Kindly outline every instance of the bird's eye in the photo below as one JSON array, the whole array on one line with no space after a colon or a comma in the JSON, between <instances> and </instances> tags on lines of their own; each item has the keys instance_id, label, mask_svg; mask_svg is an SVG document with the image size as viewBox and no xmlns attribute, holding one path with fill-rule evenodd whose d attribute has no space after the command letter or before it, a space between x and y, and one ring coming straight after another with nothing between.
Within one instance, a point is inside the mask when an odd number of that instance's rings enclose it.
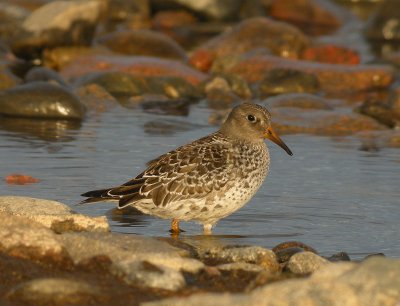
<instances>
[{"instance_id":1,"label":"bird's eye","mask_svg":"<svg viewBox=\"0 0 400 306\"><path fill-rule=\"evenodd\" d=\"M247 116L247 119L252 122L254 122L256 120L255 116L250 114L250 115Z\"/></svg>"}]
</instances>

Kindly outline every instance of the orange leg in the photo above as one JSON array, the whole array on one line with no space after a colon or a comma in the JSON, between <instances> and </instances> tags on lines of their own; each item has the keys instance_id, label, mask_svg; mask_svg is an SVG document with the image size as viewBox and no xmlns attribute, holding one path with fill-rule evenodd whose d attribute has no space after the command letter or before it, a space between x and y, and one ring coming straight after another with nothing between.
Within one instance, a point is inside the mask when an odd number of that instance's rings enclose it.
<instances>
[{"instance_id":1,"label":"orange leg","mask_svg":"<svg viewBox=\"0 0 400 306\"><path fill-rule=\"evenodd\" d=\"M179 234L181 231L179 227L179 220L177 219L172 219L171 225L171 229L170 232L174 234Z\"/></svg>"}]
</instances>

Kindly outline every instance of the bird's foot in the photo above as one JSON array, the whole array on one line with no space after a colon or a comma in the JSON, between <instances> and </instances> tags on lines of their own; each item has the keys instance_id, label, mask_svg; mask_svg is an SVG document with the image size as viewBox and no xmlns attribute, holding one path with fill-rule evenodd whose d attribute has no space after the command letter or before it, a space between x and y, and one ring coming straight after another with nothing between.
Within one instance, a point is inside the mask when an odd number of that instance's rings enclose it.
<instances>
[{"instance_id":1,"label":"bird's foot","mask_svg":"<svg viewBox=\"0 0 400 306\"><path fill-rule=\"evenodd\" d=\"M212 226L214 225L210 224L204 224L203 227L203 231L204 235L211 235L212 233Z\"/></svg>"},{"instance_id":2,"label":"bird's foot","mask_svg":"<svg viewBox=\"0 0 400 306\"><path fill-rule=\"evenodd\" d=\"M185 231L179 228L179 220L177 219L173 219L171 223L171 229L168 231L170 232L172 236L176 236L180 234L181 232L185 232Z\"/></svg>"}]
</instances>

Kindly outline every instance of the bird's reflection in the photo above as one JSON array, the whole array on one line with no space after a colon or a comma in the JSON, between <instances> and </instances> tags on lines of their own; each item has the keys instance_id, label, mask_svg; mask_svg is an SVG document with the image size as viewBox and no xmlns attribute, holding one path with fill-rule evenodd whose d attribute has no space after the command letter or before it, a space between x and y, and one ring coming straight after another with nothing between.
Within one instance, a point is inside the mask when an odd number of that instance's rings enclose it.
<instances>
[{"instance_id":1,"label":"bird's reflection","mask_svg":"<svg viewBox=\"0 0 400 306\"><path fill-rule=\"evenodd\" d=\"M27 139L32 137L51 142L68 142L74 140L78 130L81 128L81 121L61 120L47 120L24 118L4 117L0 117L0 129L7 131L12 132L14 136Z\"/></svg>"}]
</instances>

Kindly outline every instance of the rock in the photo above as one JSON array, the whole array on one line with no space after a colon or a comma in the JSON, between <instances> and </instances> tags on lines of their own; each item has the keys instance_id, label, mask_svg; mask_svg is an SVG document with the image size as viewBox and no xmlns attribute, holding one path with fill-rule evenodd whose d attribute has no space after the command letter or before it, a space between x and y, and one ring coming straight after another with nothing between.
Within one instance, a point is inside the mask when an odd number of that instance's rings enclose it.
<instances>
[{"instance_id":1,"label":"rock","mask_svg":"<svg viewBox=\"0 0 400 306\"><path fill-rule=\"evenodd\" d=\"M104 112L111 109L116 107L118 104L118 102L114 96L113 96L107 91L102 87L96 84L87 84L89 85L84 85L80 87L75 90L75 94L80 98L81 102L85 105L89 112L93 111L94 112L99 113Z\"/></svg>"},{"instance_id":2,"label":"rock","mask_svg":"<svg viewBox=\"0 0 400 306\"><path fill-rule=\"evenodd\" d=\"M176 291L182 288L186 285L185 279L181 273L175 269L162 266L154 265L146 261L125 261L117 263L117 270L116 274L124 279L126 283L142 287L146 287Z\"/></svg>"},{"instance_id":3,"label":"rock","mask_svg":"<svg viewBox=\"0 0 400 306\"><path fill-rule=\"evenodd\" d=\"M258 89L261 96L267 96L288 93L301 93L305 92L312 93L319 91L319 83L317 78L315 75L297 70L276 68L271 70L267 72L264 78L260 81Z\"/></svg>"},{"instance_id":4,"label":"rock","mask_svg":"<svg viewBox=\"0 0 400 306\"><path fill-rule=\"evenodd\" d=\"M106 217L91 217L75 213L66 205L59 202L47 200L24 197L12 196L0 196L0 212L4 212L9 214L23 217L41 224L46 227L49 228L58 233L69 231L92 231L109 232L109 226Z\"/></svg>"},{"instance_id":5,"label":"rock","mask_svg":"<svg viewBox=\"0 0 400 306\"><path fill-rule=\"evenodd\" d=\"M223 109L230 108L232 103L239 103L240 99L231 89L228 83L224 78L220 77L216 77L209 82L205 86L205 91L208 104L210 108L215 109Z\"/></svg>"},{"instance_id":6,"label":"rock","mask_svg":"<svg viewBox=\"0 0 400 306\"><path fill-rule=\"evenodd\" d=\"M398 9L400 2L399 0L389 0L387 1L383 1L379 7L375 12L370 18L365 28L365 33L366 37L370 40L399 41L400 39L400 12Z\"/></svg>"},{"instance_id":7,"label":"rock","mask_svg":"<svg viewBox=\"0 0 400 306\"><path fill-rule=\"evenodd\" d=\"M285 21L307 29L318 27L328 28L331 33L340 27L341 23L338 17L333 14L332 11L324 7L325 2L310 0L273 0L269 10L270 16L276 19Z\"/></svg>"},{"instance_id":8,"label":"rock","mask_svg":"<svg viewBox=\"0 0 400 306\"><path fill-rule=\"evenodd\" d=\"M322 45L318 46L311 46L304 50L301 56L302 60L314 61L324 63L336 64L357 65L361 62L360 55L356 51L349 48L333 45Z\"/></svg>"},{"instance_id":9,"label":"rock","mask_svg":"<svg viewBox=\"0 0 400 306\"><path fill-rule=\"evenodd\" d=\"M85 113L85 108L76 96L70 91L64 87L59 86L44 82L32 82L12 88L0 93L0 114L16 117L23 117L51 119L55 119L82 120Z\"/></svg>"},{"instance_id":10,"label":"rock","mask_svg":"<svg viewBox=\"0 0 400 306\"><path fill-rule=\"evenodd\" d=\"M105 72L89 73L78 79L74 82L74 86L77 87L86 86L91 84L95 84L100 86L104 89L110 94L117 98L124 97L128 97L132 96L141 95L149 91L148 88L148 84L145 78L137 76L132 75L125 72L113 71L111 72Z\"/></svg>"},{"instance_id":11,"label":"rock","mask_svg":"<svg viewBox=\"0 0 400 306\"><path fill-rule=\"evenodd\" d=\"M354 305L373 306L377 305L388 306L395 305L400 298L400 260L375 257L367 260L361 264L349 263L336 263L328 265L307 278L290 280L272 283L254 290L248 294L230 294L222 293L195 294L188 297L178 297L145 303L144 306L163 306L172 305L177 306L190 305L195 306L214 305L218 306L233 305L263 305L267 306L278 305L310 305L314 306L323 305L341 306L346 305Z\"/></svg>"},{"instance_id":12,"label":"rock","mask_svg":"<svg viewBox=\"0 0 400 306\"><path fill-rule=\"evenodd\" d=\"M391 128L396 128L400 127L400 90L398 90L393 92L387 101L381 101L373 97L369 98L365 101L357 108L355 110L360 113L371 117L375 119L379 122Z\"/></svg>"},{"instance_id":13,"label":"rock","mask_svg":"<svg viewBox=\"0 0 400 306\"><path fill-rule=\"evenodd\" d=\"M23 258L34 259L51 258L55 260L60 260L65 254L62 244L59 242L55 233L41 225L26 218L17 216L1 211L0 212L0 217L2 221L0 224L0 251L13 256Z\"/></svg>"},{"instance_id":14,"label":"rock","mask_svg":"<svg viewBox=\"0 0 400 306\"><path fill-rule=\"evenodd\" d=\"M190 62L196 67L200 67L204 70L204 54L210 54L207 58L212 59L223 58L229 55L239 55L257 49L264 49L268 50L274 54L283 57L294 58L298 58L301 53L309 44L309 40L302 32L290 25L270 19L261 17L251 18L242 22L207 42L201 46L192 54ZM202 59L197 63L196 58ZM202 56L197 55L200 51Z\"/></svg>"},{"instance_id":15,"label":"rock","mask_svg":"<svg viewBox=\"0 0 400 306\"><path fill-rule=\"evenodd\" d=\"M303 243L296 241L289 241L287 242L283 242L274 247L272 250L276 255L279 263L284 263L288 261L293 255L297 253L306 251L311 252L317 254L317 251L311 247Z\"/></svg>"},{"instance_id":16,"label":"rock","mask_svg":"<svg viewBox=\"0 0 400 306\"><path fill-rule=\"evenodd\" d=\"M170 37L180 45L187 50L191 50L193 48L194 40L193 32L189 28L197 23L197 18L192 14L185 10L164 10L156 13L153 17L151 23L151 28L156 31L160 32Z\"/></svg>"},{"instance_id":17,"label":"rock","mask_svg":"<svg viewBox=\"0 0 400 306\"><path fill-rule=\"evenodd\" d=\"M111 51L102 46L95 46L91 47L83 46L63 46L50 49L45 49L42 55L42 60L43 66L59 71L60 71L74 61L74 60L83 56L89 56L87 57L98 55L109 55L113 53Z\"/></svg>"},{"instance_id":18,"label":"rock","mask_svg":"<svg viewBox=\"0 0 400 306\"><path fill-rule=\"evenodd\" d=\"M0 8L0 39L3 39L8 42L12 39L15 34L15 29L18 28L23 21L30 12L26 9L25 9L19 5L14 3L6 3L12 1L2 1Z\"/></svg>"},{"instance_id":19,"label":"rock","mask_svg":"<svg viewBox=\"0 0 400 306\"><path fill-rule=\"evenodd\" d=\"M124 0L108 0L108 8L106 24L107 29L126 29L124 28L134 29L145 28L149 26L150 13L150 5L149 0L132 0L128 1Z\"/></svg>"},{"instance_id":20,"label":"rock","mask_svg":"<svg viewBox=\"0 0 400 306\"><path fill-rule=\"evenodd\" d=\"M20 82L19 78L12 74L8 67L0 63L0 91L2 90L6 90L13 87L17 86L21 81Z\"/></svg>"},{"instance_id":21,"label":"rock","mask_svg":"<svg viewBox=\"0 0 400 306\"><path fill-rule=\"evenodd\" d=\"M6 176L5 180L7 184L18 185L22 185L36 183L40 182L40 180L31 176L24 174L13 173Z\"/></svg>"},{"instance_id":22,"label":"rock","mask_svg":"<svg viewBox=\"0 0 400 306\"><path fill-rule=\"evenodd\" d=\"M106 71L110 72L115 71L124 72L136 76L144 77L151 76L178 77L182 78L193 85L197 85L202 81L206 79L206 75L178 61L173 60L161 59L151 57L135 56L98 56L81 57L74 60L71 64L61 71L62 76L67 79L76 78L88 73Z\"/></svg>"},{"instance_id":23,"label":"rock","mask_svg":"<svg viewBox=\"0 0 400 306\"><path fill-rule=\"evenodd\" d=\"M319 96L305 93L293 93L289 94L282 94L278 96L274 97L270 97L264 102L270 107L276 108L285 107L294 108L322 110L333 110L336 103L336 101L329 99L323 98Z\"/></svg>"},{"instance_id":24,"label":"rock","mask_svg":"<svg viewBox=\"0 0 400 306\"><path fill-rule=\"evenodd\" d=\"M25 76L25 82L29 83L32 82L40 81L52 83L54 84L63 86L68 87L68 85L58 73L52 69L45 67L33 67L33 68L29 70Z\"/></svg>"},{"instance_id":25,"label":"rock","mask_svg":"<svg viewBox=\"0 0 400 306\"><path fill-rule=\"evenodd\" d=\"M307 73L315 74L319 82L321 90L328 92L358 91L362 91L370 89L386 88L393 82L394 72L390 66L384 65L351 65L325 64L305 61L286 59L269 55L263 55L261 56L256 56L245 59L236 64L231 67L227 67L223 72L237 74L246 80L251 83L259 82L265 75L269 71L276 68L298 70Z\"/></svg>"},{"instance_id":26,"label":"rock","mask_svg":"<svg viewBox=\"0 0 400 306\"><path fill-rule=\"evenodd\" d=\"M216 266L219 270L226 271L233 271L240 270L248 272L252 272L257 273L263 271L264 269L258 265L254 264L247 263L243 262L232 262L234 263L229 263Z\"/></svg>"},{"instance_id":27,"label":"rock","mask_svg":"<svg viewBox=\"0 0 400 306\"><path fill-rule=\"evenodd\" d=\"M95 28L104 7L104 2L95 0L88 1L54 1L40 7L24 20L20 30L15 36L12 42L11 47L13 53L19 57L26 59L31 59L40 58L42 50L46 48L52 48L57 46L74 45L89 45L94 34Z\"/></svg>"},{"instance_id":28,"label":"rock","mask_svg":"<svg viewBox=\"0 0 400 306\"><path fill-rule=\"evenodd\" d=\"M350 256L345 252L341 252L334 254L326 259L332 262L349 261L351 261Z\"/></svg>"},{"instance_id":29,"label":"rock","mask_svg":"<svg viewBox=\"0 0 400 306\"><path fill-rule=\"evenodd\" d=\"M291 256L286 267L289 271L296 274L305 275L312 273L318 270L329 262L329 261L318 255L312 252L305 251L307 252L300 252L295 254Z\"/></svg>"},{"instance_id":30,"label":"rock","mask_svg":"<svg viewBox=\"0 0 400 306\"><path fill-rule=\"evenodd\" d=\"M226 0L222 1L214 0L199 0L195 1L185 0L152 0L152 8L156 10L163 10L167 8L171 8L184 9L194 13L195 14L201 16L207 20L219 21L226 20L231 20L237 17L238 12L241 5L242 1L238 0Z\"/></svg>"},{"instance_id":31,"label":"rock","mask_svg":"<svg viewBox=\"0 0 400 306\"><path fill-rule=\"evenodd\" d=\"M105 46L116 53L128 55L151 56L170 59L174 59L186 62L188 58L184 49L179 44L169 37L164 34L149 30L127 30L123 31L119 31L108 34L97 39L97 43Z\"/></svg>"},{"instance_id":32,"label":"rock","mask_svg":"<svg viewBox=\"0 0 400 306\"><path fill-rule=\"evenodd\" d=\"M32 305L42 305L46 304L50 305L64 305L72 303L81 305L86 304L89 300L93 300L93 297L100 296L101 289L81 280L57 278L43 278L39 279L35 279L30 281L24 282L10 290L6 295L11 301Z\"/></svg>"},{"instance_id":33,"label":"rock","mask_svg":"<svg viewBox=\"0 0 400 306\"><path fill-rule=\"evenodd\" d=\"M106 256L110 259L112 263L110 271L118 277L122 277L127 283L142 287L147 287L171 290L177 290L183 287L186 283L181 272L184 271L192 273L196 273L205 266L204 264L194 259L182 257L187 256L187 252L151 238L144 238L132 236L115 234L100 235L92 233L82 234L63 234L60 238L66 248L72 259L76 264L83 263L91 258L99 256Z\"/></svg>"},{"instance_id":34,"label":"rock","mask_svg":"<svg viewBox=\"0 0 400 306\"><path fill-rule=\"evenodd\" d=\"M253 246L245 247L247 246L226 246L224 247L215 247L208 249L207 248L198 250L199 256L203 261L211 263L228 263L241 262L253 264L257 265L263 268L272 272L280 271L280 268L275 255L272 251L261 247Z\"/></svg>"}]
</instances>

